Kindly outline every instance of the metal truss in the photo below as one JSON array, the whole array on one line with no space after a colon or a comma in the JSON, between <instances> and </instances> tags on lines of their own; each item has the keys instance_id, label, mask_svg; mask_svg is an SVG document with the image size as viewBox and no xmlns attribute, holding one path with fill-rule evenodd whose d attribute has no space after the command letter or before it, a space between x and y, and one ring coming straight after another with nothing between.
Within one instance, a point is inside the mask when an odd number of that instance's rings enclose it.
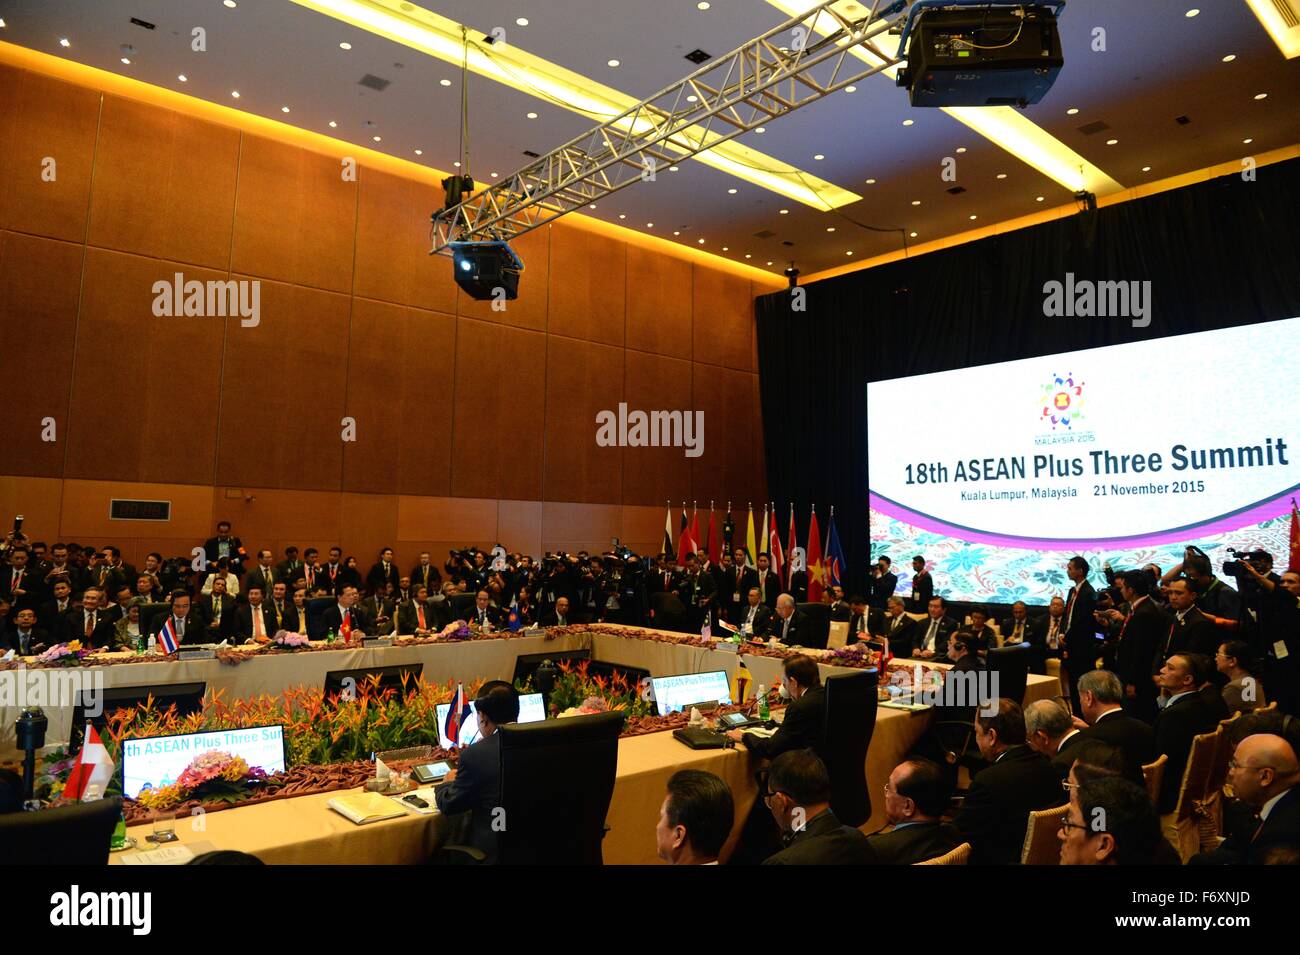
<instances>
[{"instance_id":1,"label":"metal truss","mask_svg":"<svg viewBox=\"0 0 1300 955\"><path fill-rule=\"evenodd\" d=\"M454 207L435 214L433 254L449 255L453 242L506 241L654 175L655 170L689 158L899 63L901 59L883 51L873 42L901 22L909 0L891 0L886 7L854 20L834 9L842 0L827 0L700 68L694 73L547 154ZM870 50L878 65L865 67L853 52L860 46Z\"/></svg>"}]
</instances>

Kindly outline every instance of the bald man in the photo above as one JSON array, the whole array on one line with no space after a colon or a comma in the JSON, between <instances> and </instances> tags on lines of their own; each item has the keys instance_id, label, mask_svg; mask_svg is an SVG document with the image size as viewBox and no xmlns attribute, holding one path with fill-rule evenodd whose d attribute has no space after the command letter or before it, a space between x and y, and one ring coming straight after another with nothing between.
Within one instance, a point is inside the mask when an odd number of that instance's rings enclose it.
<instances>
[{"instance_id":1,"label":"bald man","mask_svg":"<svg viewBox=\"0 0 1300 955\"><path fill-rule=\"evenodd\" d=\"M790 594L783 593L777 596L775 614L768 622L767 635L789 646L799 645L799 637L809 631L809 623L807 615L797 609L794 599Z\"/></svg>"},{"instance_id":2,"label":"bald man","mask_svg":"<svg viewBox=\"0 0 1300 955\"><path fill-rule=\"evenodd\" d=\"M1282 737L1270 734L1258 734L1246 737L1237 744L1229 767L1227 780L1239 799L1257 811L1258 821L1252 820L1238 831L1234 832L1215 850L1197 855L1189 861L1193 864L1261 864L1269 849L1278 844L1294 843L1300 836L1300 765L1293 747Z\"/></svg>"}]
</instances>

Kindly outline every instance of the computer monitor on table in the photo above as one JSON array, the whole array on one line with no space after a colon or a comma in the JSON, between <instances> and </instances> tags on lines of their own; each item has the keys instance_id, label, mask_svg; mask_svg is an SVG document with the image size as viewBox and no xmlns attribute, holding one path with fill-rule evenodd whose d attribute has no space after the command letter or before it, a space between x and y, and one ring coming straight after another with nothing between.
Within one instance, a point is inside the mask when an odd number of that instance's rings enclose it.
<instances>
[{"instance_id":1,"label":"computer monitor on table","mask_svg":"<svg viewBox=\"0 0 1300 955\"><path fill-rule=\"evenodd\" d=\"M542 694L533 693L520 695L520 709L518 723L542 722L546 717ZM459 732L459 741L457 745L461 747L469 746L478 741L479 735L474 701L470 701L469 706L470 713L465 719ZM446 724L451 704L446 703L436 706L436 718L440 745L446 750L454 747L446 738Z\"/></svg>"},{"instance_id":2,"label":"computer monitor on table","mask_svg":"<svg viewBox=\"0 0 1300 955\"><path fill-rule=\"evenodd\" d=\"M124 796L134 799L144 789L158 789L176 782L184 770L199 756L207 752L220 752L243 758L250 768L259 768L269 775L282 772L287 768L286 745L283 725L276 724L238 729L207 731L198 733L124 739L120 751Z\"/></svg>"},{"instance_id":3,"label":"computer monitor on table","mask_svg":"<svg viewBox=\"0 0 1300 955\"><path fill-rule=\"evenodd\" d=\"M687 674L652 677L651 682L658 713L662 715L682 711L696 704L705 703L730 704L730 682L724 670Z\"/></svg>"},{"instance_id":4,"label":"computer monitor on table","mask_svg":"<svg viewBox=\"0 0 1300 955\"><path fill-rule=\"evenodd\" d=\"M421 676L424 663L412 663L327 672L324 687L324 693L327 698L334 694L344 695L346 693L357 694L372 676L378 679L378 690L391 689L401 692L404 679L408 687L413 685L417 678Z\"/></svg>"},{"instance_id":5,"label":"computer monitor on table","mask_svg":"<svg viewBox=\"0 0 1300 955\"><path fill-rule=\"evenodd\" d=\"M103 736L108 719L115 710L136 708L152 697L155 712L162 714L174 705L177 716L184 717L201 710L206 688L206 682L107 687L99 691L79 691L75 699L69 742L69 752L79 752L83 742L86 723L90 721Z\"/></svg>"}]
</instances>

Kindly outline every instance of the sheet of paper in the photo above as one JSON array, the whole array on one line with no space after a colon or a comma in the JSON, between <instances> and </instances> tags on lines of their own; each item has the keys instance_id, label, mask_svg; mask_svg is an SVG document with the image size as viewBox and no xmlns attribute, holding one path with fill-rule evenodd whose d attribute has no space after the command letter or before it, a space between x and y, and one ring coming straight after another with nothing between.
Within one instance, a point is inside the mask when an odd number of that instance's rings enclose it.
<instances>
[{"instance_id":1,"label":"sheet of paper","mask_svg":"<svg viewBox=\"0 0 1300 955\"><path fill-rule=\"evenodd\" d=\"M423 815L435 814L439 812L434 795L435 787L424 787L402 795L388 797L408 811ZM422 808L407 801L405 797L413 795L428 803L428 808Z\"/></svg>"},{"instance_id":2,"label":"sheet of paper","mask_svg":"<svg viewBox=\"0 0 1300 955\"><path fill-rule=\"evenodd\" d=\"M207 852L215 851L216 847L211 843L205 841L191 844L172 844L151 848L152 843L145 843L136 851L122 856L120 860L123 865L184 865L194 858Z\"/></svg>"}]
</instances>

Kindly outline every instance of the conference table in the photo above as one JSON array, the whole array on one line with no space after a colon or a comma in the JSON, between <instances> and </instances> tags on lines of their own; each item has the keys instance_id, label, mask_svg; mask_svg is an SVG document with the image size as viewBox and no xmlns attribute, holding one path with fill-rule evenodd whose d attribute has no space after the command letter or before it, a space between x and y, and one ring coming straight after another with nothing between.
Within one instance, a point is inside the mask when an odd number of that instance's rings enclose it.
<instances>
[{"instance_id":1,"label":"conference table","mask_svg":"<svg viewBox=\"0 0 1300 955\"><path fill-rule=\"evenodd\" d=\"M721 670L734 677L736 652L625 636L594 628L549 639L542 635L513 636L507 639L296 654L262 655L237 666L207 661L105 667L107 671L159 666L183 667L176 681L206 678L239 697L255 686L257 692L275 693L275 679L287 679L285 686L318 683L327 671L420 662L429 680L511 678L516 655L588 649L594 659L645 669L655 676ZM353 863L420 863L447 841L452 829L446 816L411 812L401 818L357 826L327 807L328 800L346 791L279 799L178 820L176 830L181 845L248 851L268 863L348 864ZM602 851L608 864L647 864L655 862L654 828L669 777L681 767L714 772L729 784L738 809L733 841L757 797L755 773L760 764L742 747L724 750L691 750L665 731L620 739L615 785L607 818L608 831ZM865 770L874 813L862 829L869 832L885 825L883 786L894 766L911 750L930 723L931 711L879 707ZM781 677L781 658L747 654L745 660L755 682L771 686ZM1049 677L1030 675L1024 702L1059 696L1059 682ZM128 829L141 848L152 828L148 823ZM113 863L151 851L143 848L113 855ZM852 669L819 664L823 676ZM274 664L276 672L255 673L262 663ZM296 660L298 669L281 669ZM618 628L625 634L637 628Z\"/></svg>"}]
</instances>

